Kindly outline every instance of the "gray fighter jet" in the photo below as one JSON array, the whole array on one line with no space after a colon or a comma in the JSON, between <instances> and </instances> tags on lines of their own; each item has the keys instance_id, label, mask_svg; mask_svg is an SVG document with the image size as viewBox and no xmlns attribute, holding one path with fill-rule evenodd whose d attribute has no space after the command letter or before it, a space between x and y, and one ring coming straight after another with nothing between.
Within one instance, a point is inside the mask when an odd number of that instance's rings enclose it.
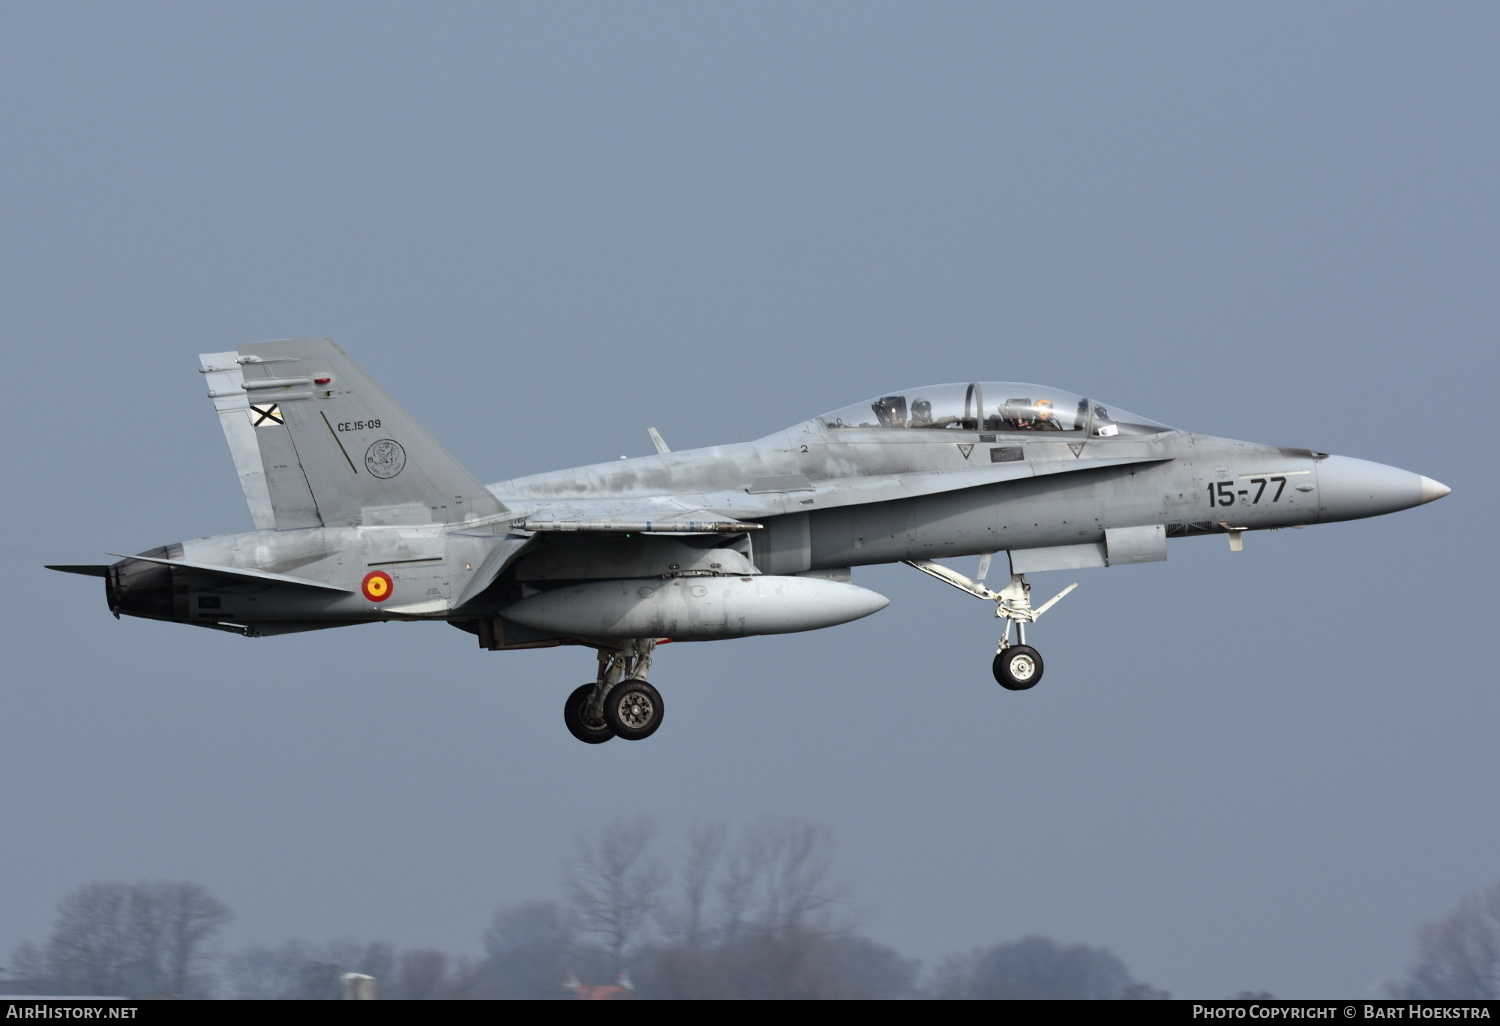
<instances>
[{"instance_id":1,"label":"gray fighter jet","mask_svg":"<svg viewBox=\"0 0 1500 1026\"><path fill-rule=\"evenodd\" d=\"M672 453L653 427L654 455L482 485L328 338L253 343L200 359L251 513L254 530L170 544L102 565L51 567L104 578L110 611L259 637L378 621L447 621L492 651L576 644L597 651L597 677L567 697L564 723L583 742L646 738L663 722L664 701L647 679L657 644L804 631L849 622L885 608L888 599L850 583L852 566L900 561L991 604L1004 625L991 670L1002 687L1024 691L1041 680L1044 662L1027 640L1026 628L1076 585L1034 607L1026 574L1164 560L1169 538L1223 533L1238 552L1245 532L1370 517L1430 502L1451 489L1425 476L1355 458L1191 434L1060 389L1010 382L955 383L891 392L750 442ZM970 579L935 559L978 555L979 571ZM993 555L1009 561L998 591L985 584Z\"/></svg>"}]
</instances>

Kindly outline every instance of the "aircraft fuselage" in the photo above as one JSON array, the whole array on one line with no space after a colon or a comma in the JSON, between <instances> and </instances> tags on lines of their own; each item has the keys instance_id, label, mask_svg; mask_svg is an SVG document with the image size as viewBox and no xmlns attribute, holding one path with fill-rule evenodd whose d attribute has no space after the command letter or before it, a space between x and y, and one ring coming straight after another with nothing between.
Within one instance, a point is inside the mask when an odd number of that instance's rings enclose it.
<instances>
[{"instance_id":1,"label":"aircraft fuselage","mask_svg":"<svg viewBox=\"0 0 1500 1026\"><path fill-rule=\"evenodd\" d=\"M851 583L852 567L900 561L989 603L1006 625L991 667L998 684L1025 691L1042 678L1042 660L1025 631L1058 600L1032 607L1026 574L1165 560L1169 538L1224 533L1237 550L1248 532L1376 516L1429 502L1449 492L1438 482L1397 468L1313 451L1192 434L1059 389L1017 382L950 383L883 395L750 442L673 452L652 428L657 454L482 485L329 339L296 339L252 344L200 359L256 530L180 542L106 564L55 568L104 578L112 612L261 636L378 621L438 620L464 629L492 651L573 643L597 650L599 673L564 703L567 729L586 743L648 737L662 721L662 697L646 680L654 647L663 640L707 640L818 629L865 617L889 604L886 598ZM994 555L1010 562L998 591L983 583ZM936 560L980 555L973 579Z\"/></svg>"}]
</instances>

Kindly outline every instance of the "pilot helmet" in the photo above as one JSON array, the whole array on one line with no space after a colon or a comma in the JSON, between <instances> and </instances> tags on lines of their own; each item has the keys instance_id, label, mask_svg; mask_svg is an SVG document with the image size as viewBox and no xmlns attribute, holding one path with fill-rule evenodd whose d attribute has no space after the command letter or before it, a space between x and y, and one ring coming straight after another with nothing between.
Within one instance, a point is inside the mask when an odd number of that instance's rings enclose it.
<instances>
[{"instance_id":1,"label":"pilot helmet","mask_svg":"<svg viewBox=\"0 0 1500 1026\"><path fill-rule=\"evenodd\" d=\"M1035 415L1038 422L1047 423L1051 421L1054 411L1054 407L1053 402L1049 399L1039 399L1035 405Z\"/></svg>"}]
</instances>

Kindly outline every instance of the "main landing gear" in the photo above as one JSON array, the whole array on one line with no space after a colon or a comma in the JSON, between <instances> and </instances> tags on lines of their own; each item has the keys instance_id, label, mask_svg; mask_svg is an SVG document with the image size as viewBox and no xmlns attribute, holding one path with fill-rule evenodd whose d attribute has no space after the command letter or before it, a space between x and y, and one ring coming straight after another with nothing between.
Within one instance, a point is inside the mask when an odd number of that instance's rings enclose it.
<instances>
[{"instance_id":1,"label":"main landing gear","mask_svg":"<svg viewBox=\"0 0 1500 1026\"><path fill-rule=\"evenodd\" d=\"M1040 616L1078 586L1075 582L1038 608L1031 607L1029 584L1021 574L1012 574L1010 583L998 592L990 590L981 583L989 566L990 556L981 558L979 579L971 579L946 567L928 560L907 560L907 564L933 577L976 597L996 603L995 617L1005 619L1005 629L992 664L992 672L997 683L1009 690L1026 690L1036 685L1042 678L1044 666L1040 653L1026 643L1026 625L1035 622ZM1012 625L1016 628L1017 644L1011 644Z\"/></svg>"},{"instance_id":2,"label":"main landing gear","mask_svg":"<svg viewBox=\"0 0 1500 1026\"><path fill-rule=\"evenodd\" d=\"M629 740L641 740L654 733L662 721L664 704L660 693L643 678L649 672L655 640L629 640L619 650L599 649L598 654L599 671L597 679L576 689L567 699L564 710L565 725L575 738L587 744L600 744L616 736Z\"/></svg>"}]
</instances>

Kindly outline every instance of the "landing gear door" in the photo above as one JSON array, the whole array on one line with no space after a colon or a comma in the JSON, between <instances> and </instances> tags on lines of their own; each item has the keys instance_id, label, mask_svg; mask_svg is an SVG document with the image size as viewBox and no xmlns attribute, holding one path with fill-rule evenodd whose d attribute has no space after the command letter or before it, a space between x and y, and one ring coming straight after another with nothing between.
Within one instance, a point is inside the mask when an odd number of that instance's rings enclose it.
<instances>
[{"instance_id":1,"label":"landing gear door","mask_svg":"<svg viewBox=\"0 0 1500 1026\"><path fill-rule=\"evenodd\" d=\"M1135 527L1106 529L1106 562L1110 566L1166 560L1167 556L1165 528L1163 524Z\"/></svg>"}]
</instances>

